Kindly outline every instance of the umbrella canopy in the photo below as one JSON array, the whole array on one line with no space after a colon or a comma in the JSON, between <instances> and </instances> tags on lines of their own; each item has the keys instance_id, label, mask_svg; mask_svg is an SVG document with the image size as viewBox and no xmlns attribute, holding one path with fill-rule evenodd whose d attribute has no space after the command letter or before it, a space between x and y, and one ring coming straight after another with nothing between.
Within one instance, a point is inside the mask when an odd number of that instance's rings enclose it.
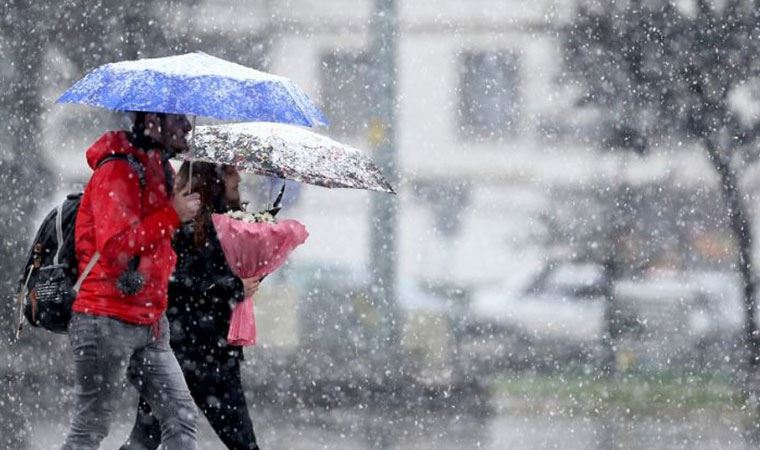
<instances>
[{"instance_id":1,"label":"umbrella canopy","mask_svg":"<svg viewBox=\"0 0 760 450\"><path fill-rule=\"evenodd\" d=\"M353 188L395 193L390 185L383 177L379 169L370 159L357 149L344 145L326 137L295 126L273 123L241 123L233 124L197 127L191 151L183 155L186 159L232 165L242 171L312 184L332 188Z\"/></svg>"},{"instance_id":2,"label":"umbrella canopy","mask_svg":"<svg viewBox=\"0 0 760 450\"><path fill-rule=\"evenodd\" d=\"M78 103L96 106L118 111L140 111L195 115L211 117L223 120L255 120L296 124L305 126L328 125L325 116L300 88L292 80L262 72L199 52L175 56L106 64L92 71L70 88L58 99L58 103Z\"/></svg>"}]
</instances>

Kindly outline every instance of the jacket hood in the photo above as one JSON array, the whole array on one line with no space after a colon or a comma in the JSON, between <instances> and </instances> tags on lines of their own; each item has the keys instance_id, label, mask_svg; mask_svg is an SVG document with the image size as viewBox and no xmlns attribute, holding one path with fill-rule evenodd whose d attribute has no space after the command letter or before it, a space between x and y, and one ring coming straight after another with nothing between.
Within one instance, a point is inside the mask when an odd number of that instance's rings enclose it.
<instances>
[{"instance_id":1,"label":"jacket hood","mask_svg":"<svg viewBox=\"0 0 760 450\"><path fill-rule=\"evenodd\" d=\"M119 154L127 155L132 154L138 155L139 151L129 142L126 131L110 131L105 133L94 143L90 147L86 152L87 161L90 167L95 170L100 162L108 156Z\"/></svg>"}]
</instances>

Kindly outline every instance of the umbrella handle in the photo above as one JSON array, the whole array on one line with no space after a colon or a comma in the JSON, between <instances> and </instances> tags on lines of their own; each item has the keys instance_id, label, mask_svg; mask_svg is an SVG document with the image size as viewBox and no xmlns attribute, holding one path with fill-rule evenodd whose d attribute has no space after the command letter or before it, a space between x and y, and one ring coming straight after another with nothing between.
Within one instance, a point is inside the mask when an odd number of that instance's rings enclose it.
<instances>
[{"instance_id":1,"label":"umbrella handle","mask_svg":"<svg viewBox=\"0 0 760 450\"><path fill-rule=\"evenodd\" d=\"M283 197L286 186L286 182L287 181L283 180L283 183L279 193L275 200L273 204L273 208L279 208Z\"/></svg>"},{"instance_id":2,"label":"umbrella handle","mask_svg":"<svg viewBox=\"0 0 760 450\"><path fill-rule=\"evenodd\" d=\"M267 211L274 217L278 214L281 209L281 203L283 195L285 190L286 184L286 180L283 180L283 183L279 193L276 199L273 204L272 208L268 210Z\"/></svg>"},{"instance_id":3,"label":"umbrella handle","mask_svg":"<svg viewBox=\"0 0 760 450\"><path fill-rule=\"evenodd\" d=\"M193 115L192 118L191 141L190 146L192 151L194 148L195 131L196 125L196 115ZM188 193L192 193L192 166L193 160L190 158L189 163L188 179L189 189Z\"/></svg>"},{"instance_id":4,"label":"umbrella handle","mask_svg":"<svg viewBox=\"0 0 760 450\"><path fill-rule=\"evenodd\" d=\"M192 193L192 166L193 162L191 158L189 161L188 181L189 189L188 193Z\"/></svg>"}]
</instances>

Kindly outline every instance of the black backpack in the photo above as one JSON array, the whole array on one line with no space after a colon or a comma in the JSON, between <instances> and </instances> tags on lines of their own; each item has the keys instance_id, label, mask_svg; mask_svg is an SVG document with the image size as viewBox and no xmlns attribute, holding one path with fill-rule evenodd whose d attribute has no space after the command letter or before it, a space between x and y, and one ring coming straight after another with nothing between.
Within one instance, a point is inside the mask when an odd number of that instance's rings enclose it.
<instances>
[{"instance_id":1,"label":"black backpack","mask_svg":"<svg viewBox=\"0 0 760 450\"><path fill-rule=\"evenodd\" d=\"M65 201L47 215L40 226L29 250L19 282L18 305L18 319L17 338L22 328L22 314L32 326L39 327L58 333L66 333L71 316L71 307L82 282L100 257L97 252L91 259L81 276L78 276L78 265L75 250L75 222L83 193L69 194ZM147 185L144 166L133 155L113 155L103 159L96 168L112 160L127 160L138 175L141 190Z\"/></svg>"}]
</instances>

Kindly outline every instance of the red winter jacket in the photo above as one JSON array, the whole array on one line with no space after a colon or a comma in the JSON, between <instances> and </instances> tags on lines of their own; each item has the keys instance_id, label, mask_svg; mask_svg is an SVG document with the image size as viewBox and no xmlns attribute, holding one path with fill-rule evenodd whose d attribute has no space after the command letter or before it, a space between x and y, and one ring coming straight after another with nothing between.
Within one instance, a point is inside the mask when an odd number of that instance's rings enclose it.
<instances>
[{"instance_id":1,"label":"red winter jacket","mask_svg":"<svg viewBox=\"0 0 760 450\"><path fill-rule=\"evenodd\" d=\"M83 270L96 251L100 252L101 257L83 283L73 305L73 311L92 315L112 317L129 323L146 325L156 323L166 309L168 280L174 269L176 257L171 245L171 238L180 221L170 201L171 193L166 191L165 178L160 151L152 150L146 152L131 145L124 131L107 132L87 150L87 160L94 173L84 191L76 221L75 234L79 273ZM118 277L123 273L131 259L139 254L141 258L138 270L145 279L144 289L130 297L119 290L116 285ZM98 162L112 154L133 154L145 167L147 187L141 189L137 173L126 160L112 160L98 168Z\"/></svg>"}]
</instances>

